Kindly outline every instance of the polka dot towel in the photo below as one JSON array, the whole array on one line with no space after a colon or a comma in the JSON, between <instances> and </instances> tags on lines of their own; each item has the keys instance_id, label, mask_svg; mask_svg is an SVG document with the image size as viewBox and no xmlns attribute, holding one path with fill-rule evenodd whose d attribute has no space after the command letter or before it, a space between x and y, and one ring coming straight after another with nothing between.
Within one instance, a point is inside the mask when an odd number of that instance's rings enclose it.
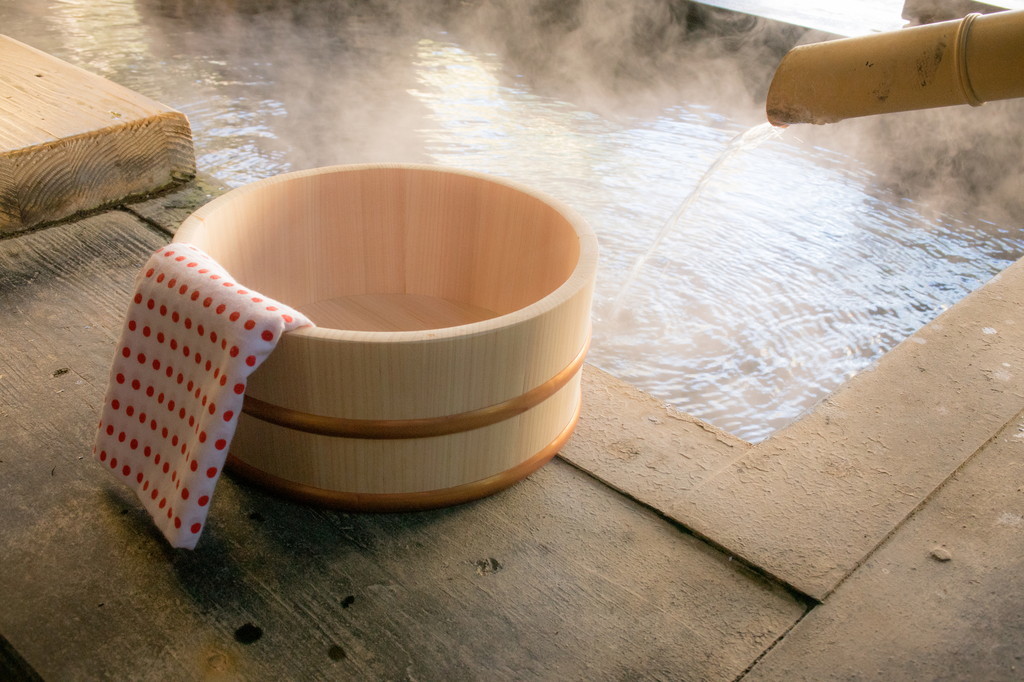
<instances>
[{"instance_id":1,"label":"polka dot towel","mask_svg":"<svg viewBox=\"0 0 1024 682\"><path fill-rule=\"evenodd\" d=\"M93 454L105 469L132 488L172 546L193 549L199 539L241 410L247 378L268 356L284 332L313 324L303 314L241 286L212 258L193 245L175 243L158 250L140 271L113 364Z\"/></svg>"}]
</instances>

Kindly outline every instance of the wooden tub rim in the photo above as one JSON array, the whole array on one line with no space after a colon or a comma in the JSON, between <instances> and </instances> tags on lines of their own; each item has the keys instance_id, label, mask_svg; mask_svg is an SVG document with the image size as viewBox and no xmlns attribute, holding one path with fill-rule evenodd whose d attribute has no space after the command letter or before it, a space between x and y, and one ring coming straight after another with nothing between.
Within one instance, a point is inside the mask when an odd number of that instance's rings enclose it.
<instances>
[{"instance_id":1,"label":"wooden tub rim","mask_svg":"<svg viewBox=\"0 0 1024 682\"><path fill-rule=\"evenodd\" d=\"M340 164L279 174L234 188L215 198L192 213L182 222L173 239L172 243L189 243L207 227L206 221L216 212L247 194L272 185L321 174L383 169L395 169L444 173L464 176L507 187L544 203L561 216L575 232L579 240L578 260L568 278L554 290L536 301L514 311L481 321L456 326L414 331L374 331L338 329L318 326L295 329L287 334L292 337L359 343L413 343L438 342L457 337L462 338L502 330L537 317L558 307L593 285L597 268L598 248L596 235L586 220L562 201L519 182L483 173L441 165L392 162L394 163ZM280 300L288 306L290 301Z\"/></svg>"}]
</instances>

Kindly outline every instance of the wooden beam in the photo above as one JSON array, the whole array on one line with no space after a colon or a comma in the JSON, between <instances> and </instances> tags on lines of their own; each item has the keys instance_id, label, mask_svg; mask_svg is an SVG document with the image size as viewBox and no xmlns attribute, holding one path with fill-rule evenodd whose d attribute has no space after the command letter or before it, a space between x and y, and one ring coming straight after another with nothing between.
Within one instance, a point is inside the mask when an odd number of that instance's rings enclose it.
<instances>
[{"instance_id":1,"label":"wooden beam","mask_svg":"<svg viewBox=\"0 0 1024 682\"><path fill-rule=\"evenodd\" d=\"M195 176L195 163L190 127L185 115L101 77L74 66L0 34L0 235L17 232L164 188Z\"/></svg>"}]
</instances>

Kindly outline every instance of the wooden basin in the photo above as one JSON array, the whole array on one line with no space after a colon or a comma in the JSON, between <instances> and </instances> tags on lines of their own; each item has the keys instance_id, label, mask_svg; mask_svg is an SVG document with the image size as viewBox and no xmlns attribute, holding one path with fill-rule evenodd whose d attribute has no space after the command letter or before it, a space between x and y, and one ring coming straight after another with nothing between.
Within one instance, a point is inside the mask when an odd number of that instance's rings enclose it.
<instances>
[{"instance_id":1,"label":"wooden basin","mask_svg":"<svg viewBox=\"0 0 1024 682\"><path fill-rule=\"evenodd\" d=\"M229 461L235 472L288 495L351 509L396 510L443 506L481 497L510 485L546 463L570 436L580 410L580 371L590 338L590 306L597 259L596 238L583 220L566 207L521 186L481 175L437 167L405 165L335 166L282 175L230 191L197 211L183 223L174 240L195 244L218 260L240 283L302 311L318 325L286 334L268 360L251 377Z\"/></svg>"}]
</instances>

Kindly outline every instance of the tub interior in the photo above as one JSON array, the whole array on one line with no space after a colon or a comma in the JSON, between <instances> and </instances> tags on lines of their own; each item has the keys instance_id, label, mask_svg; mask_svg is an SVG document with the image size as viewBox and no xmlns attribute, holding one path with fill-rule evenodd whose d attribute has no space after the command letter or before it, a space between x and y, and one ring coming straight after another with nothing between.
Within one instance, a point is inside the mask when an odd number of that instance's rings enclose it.
<instances>
[{"instance_id":1,"label":"tub interior","mask_svg":"<svg viewBox=\"0 0 1024 682\"><path fill-rule=\"evenodd\" d=\"M320 327L348 330L393 332L437 329L478 322L517 311L544 298L568 280L580 259L579 237L570 219L530 192L475 176L423 168L371 167L296 174L252 186L225 196L202 215L202 227L188 238L219 261L239 282L302 311Z\"/></svg>"}]
</instances>

